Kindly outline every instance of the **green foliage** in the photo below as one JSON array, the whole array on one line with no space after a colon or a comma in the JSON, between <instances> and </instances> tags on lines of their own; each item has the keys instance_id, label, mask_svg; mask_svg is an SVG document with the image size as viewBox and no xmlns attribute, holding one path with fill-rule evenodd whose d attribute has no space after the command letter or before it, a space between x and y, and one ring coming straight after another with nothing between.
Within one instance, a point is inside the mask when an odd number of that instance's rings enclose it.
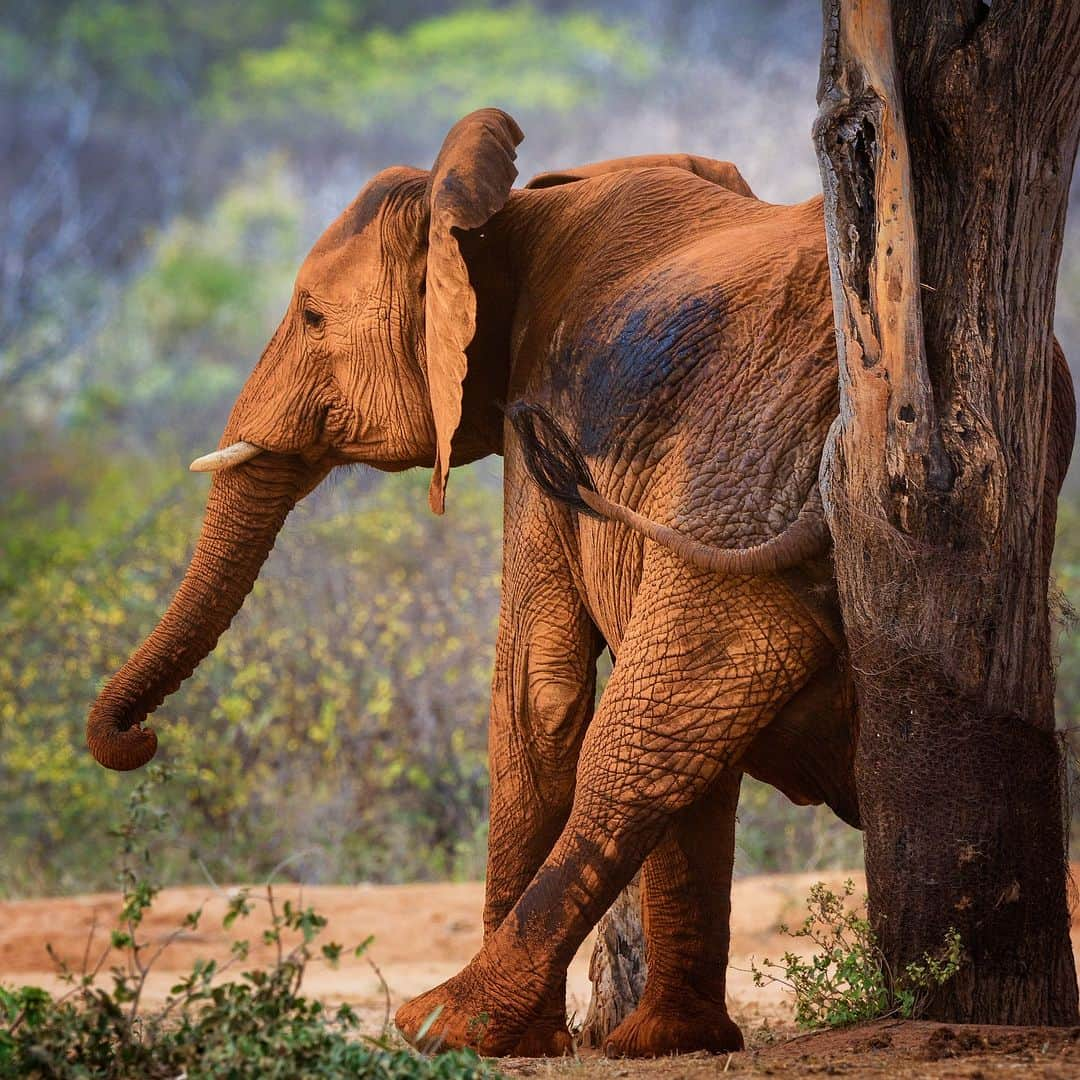
<instances>
[{"instance_id":1,"label":"green foliage","mask_svg":"<svg viewBox=\"0 0 1080 1080\"><path fill-rule=\"evenodd\" d=\"M84 65L102 85L114 107L158 113L194 98L211 118L256 121L263 130L283 120L331 121L353 132L398 122L412 110L428 125L444 125L478 105L497 104L512 108L565 111L624 86L642 82L652 67L652 53L629 32L590 13L547 13L525 3L510 6L452 5L433 15L430 3L387 0L347 3L337 0L258 0L231 7L226 18L213 0L194 0L179 6L136 0L56 0L19 11L0 35L0 53L8 79L32 78L36 65L47 64L53 79L78 81Z\"/></svg>"},{"instance_id":2,"label":"green foliage","mask_svg":"<svg viewBox=\"0 0 1080 1080\"><path fill-rule=\"evenodd\" d=\"M81 359L84 389L68 405L71 422L100 434L109 421L134 434L152 416L155 429L183 433L195 440L217 439L217 430L208 431L204 417L234 397L287 306L301 252L296 190L283 161L271 156L236 178L202 219L179 218L156 237L144 268L136 275L97 339L85 351Z\"/></svg>"},{"instance_id":3,"label":"green foliage","mask_svg":"<svg viewBox=\"0 0 1080 1080\"><path fill-rule=\"evenodd\" d=\"M60 964L60 976L70 989L59 1000L37 987L0 988L0 1078L57 1078L171 1078L180 1075L230 1078L371 1078L375 1080L497 1080L498 1073L470 1051L449 1052L428 1060L392 1044L385 1032L381 1040L359 1040L359 1017L346 1003L333 1010L300 992L306 971L313 962L337 963L343 946L332 942L315 947L327 921L312 909L277 903L271 882L260 894L244 889L233 897L224 920L226 928L249 915L257 901L269 906L270 921L262 939L276 947L276 962L268 969L244 970L238 978L222 981L223 973L246 960L250 942L235 940L229 962L196 961L190 973L177 981L161 1009L150 1013L140 1007L144 985L158 958L174 939L198 926L202 911L192 911L164 942L152 944L139 929L157 894L150 855L142 839L162 832L167 814L150 799L155 787L168 778L167 771L153 765L129 797L127 817L119 829L122 900L115 927L97 963L77 973ZM121 950L121 962L111 967L111 989L100 985L101 969L113 950Z\"/></svg>"},{"instance_id":4,"label":"green foliage","mask_svg":"<svg viewBox=\"0 0 1080 1080\"><path fill-rule=\"evenodd\" d=\"M223 65L214 72L213 107L218 114L233 120L245 117L265 123L267 119L300 113L319 121L332 118L347 129L362 130L409 115L429 129L441 129L472 109L494 103L509 109L567 111L625 83L643 80L650 68L649 53L628 33L587 14L546 15L525 4L500 10L468 9L420 20L398 34L380 28L361 34L353 33L348 6L324 6L324 20L294 24L281 45L271 50L249 50L234 64Z\"/></svg>"},{"instance_id":5,"label":"green foliage","mask_svg":"<svg viewBox=\"0 0 1080 1080\"><path fill-rule=\"evenodd\" d=\"M175 103L192 85L199 86L208 68L238 49L256 44L272 48L297 20L320 19L320 9L337 5L301 0L251 0L231 6L224 18L221 4L212 0L190 0L182 5L161 4L150 0L37 0L31 3L15 4L7 17L11 39L46 47L54 64L54 75L64 75L76 57L85 62L114 100L160 108ZM353 5L359 19L371 18L391 4L367 3Z\"/></svg>"},{"instance_id":6,"label":"green foliage","mask_svg":"<svg viewBox=\"0 0 1080 1080\"><path fill-rule=\"evenodd\" d=\"M862 834L842 821L826 806L796 806L772 786L747 775L743 779L740 792L738 815L739 826L736 836L736 867L739 874L767 873L782 870L816 871L832 868L849 868L861 865L863 857Z\"/></svg>"},{"instance_id":7,"label":"green foliage","mask_svg":"<svg viewBox=\"0 0 1080 1080\"><path fill-rule=\"evenodd\" d=\"M764 959L763 968L782 971L779 978L753 964L751 968L755 986L778 981L794 994L796 1023L802 1028L834 1027L891 1016L916 1017L929 994L952 978L960 968L964 952L958 932L950 928L940 953L909 964L896 977L891 974L868 919L848 904L855 889L850 879L838 895L819 882L812 886L807 901L808 915L800 927L793 931L782 925L780 931L816 950L808 959L792 950L783 954L780 964Z\"/></svg>"},{"instance_id":8,"label":"green foliage","mask_svg":"<svg viewBox=\"0 0 1080 1080\"><path fill-rule=\"evenodd\" d=\"M1058 507L1057 537L1051 592L1051 609L1056 618L1056 627L1059 631L1056 661L1056 712L1057 726L1063 737L1066 754L1071 802L1070 848L1074 852L1080 849L1080 636L1077 632L1080 619L1080 491L1074 483L1071 489L1067 487Z\"/></svg>"}]
</instances>

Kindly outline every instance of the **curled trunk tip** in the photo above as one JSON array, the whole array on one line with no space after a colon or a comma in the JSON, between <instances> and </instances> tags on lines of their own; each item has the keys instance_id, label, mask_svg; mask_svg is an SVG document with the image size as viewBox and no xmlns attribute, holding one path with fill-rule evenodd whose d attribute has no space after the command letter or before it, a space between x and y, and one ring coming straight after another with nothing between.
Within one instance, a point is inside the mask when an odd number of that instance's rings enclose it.
<instances>
[{"instance_id":1,"label":"curled trunk tip","mask_svg":"<svg viewBox=\"0 0 1080 1080\"><path fill-rule=\"evenodd\" d=\"M88 719L86 733L87 745L96 761L103 766L118 771L129 771L142 767L154 757L157 747L157 736L153 729L144 727L139 724L123 727L119 720L95 704Z\"/></svg>"}]
</instances>

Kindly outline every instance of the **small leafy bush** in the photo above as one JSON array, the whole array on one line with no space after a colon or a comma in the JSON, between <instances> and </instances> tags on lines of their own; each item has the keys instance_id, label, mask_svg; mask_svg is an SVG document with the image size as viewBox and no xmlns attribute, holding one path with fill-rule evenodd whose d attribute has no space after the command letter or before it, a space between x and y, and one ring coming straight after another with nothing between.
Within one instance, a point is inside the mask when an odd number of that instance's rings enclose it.
<instances>
[{"instance_id":1,"label":"small leafy bush","mask_svg":"<svg viewBox=\"0 0 1080 1080\"><path fill-rule=\"evenodd\" d=\"M779 982L795 995L795 1020L801 1028L835 1027L892 1016L916 1017L930 992L954 977L962 962L962 944L957 930L949 929L940 952L907 965L902 972L893 976L864 912L865 902L855 910L847 903L855 891L852 880L845 881L842 894L833 892L820 882L812 886L807 901L808 915L799 928L793 931L781 924L780 931L797 940L808 941L816 950L808 960L790 951L783 954L779 963L764 959L763 968L782 971L780 977L751 964L751 972L756 986Z\"/></svg>"},{"instance_id":2,"label":"small leafy bush","mask_svg":"<svg viewBox=\"0 0 1080 1080\"><path fill-rule=\"evenodd\" d=\"M258 902L269 905L270 925L262 934L263 943L276 947L276 960L270 968L241 971L238 978L222 981L223 973L248 959L249 941L235 940L228 962L196 961L190 973L177 981L160 1011L147 1013L140 1005L147 977L165 948L180 935L198 928L202 909L189 913L173 933L152 947L139 930L159 890L149 877L150 852L144 837L163 830L167 816L150 801L151 788L167 779L167 770L153 765L130 797L126 822L114 832L120 843L122 898L115 929L96 954L92 931L81 971L75 972L52 953L68 992L57 999L39 987L0 988L0 1080L19 1077L57 1080L160 1078L351 1078L386 1080L493 1080L500 1075L472 1051L449 1052L428 1059L389 1041L389 997L382 1039L360 1038L358 1016L347 1003L332 1009L300 992L305 972L313 961L337 965L344 949L335 941L316 945L327 921L312 908L279 902L269 881L261 891L242 889L232 895L222 924L228 928L251 913ZM103 966L117 949L123 961L110 967L111 988L99 984ZM353 950L360 957L371 943L371 937Z\"/></svg>"}]
</instances>

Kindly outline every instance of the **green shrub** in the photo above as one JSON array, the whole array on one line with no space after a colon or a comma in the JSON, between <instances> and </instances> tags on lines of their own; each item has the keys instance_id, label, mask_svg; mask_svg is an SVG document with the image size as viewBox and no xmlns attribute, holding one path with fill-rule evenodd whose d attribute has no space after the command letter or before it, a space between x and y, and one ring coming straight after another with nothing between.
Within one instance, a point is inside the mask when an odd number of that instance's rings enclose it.
<instances>
[{"instance_id":1,"label":"green shrub","mask_svg":"<svg viewBox=\"0 0 1080 1080\"><path fill-rule=\"evenodd\" d=\"M867 918L847 904L855 889L850 878L839 895L819 882L812 886L807 901L808 915L800 927L793 931L781 924L781 933L814 946L816 951L808 960L789 950L778 963L765 959L762 966L783 972L777 977L751 964L755 986L778 982L794 993L796 1022L801 1028L835 1027L892 1016L911 1018L917 1016L930 993L956 975L962 961L962 944L957 930L949 929L939 954L909 964L893 978Z\"/></svg>"},{"instance_id":2,"label":"green shrub","mask_svg":"<svg viewBox=\"0 0 1080 1080\"><path fill-rule=\"evenodd\" d=\"M246 1078L340 1077L468 1080L499 1077L497 1072L471 1051L448 1052L429 1059L392 1044L385 1028L381 1040L359 1039L359 1017L346 1003L332 1010L301 992L305 970L315 961L336 965L344 949L335 941L315 945L327 923L313 908L277 902L271 882L260 892L244 889L233 895L223 922L227 929L261 902L269 906L270 922L261 939L276 948L276 962L268 969L244 970L238 977L222 982L223 972L247 960L249 941L234 941L229 962L196 961L190 973L176 982L161 1010L149 1013L140 1007L147 976L165 948L179 935L198 928L202 910L191 911L172 935L152 947L139 931L159 889L151 877L147 834L162 831L167 816L150 801L154 787L167 779L166 771L153 765L129 798L127 821L114 832L120 840L122 900L117 923L96 963L91 963L93 935L88 943L82 972L75 973L57 959L60 975L71 988L60 999L37 987L0 988L0 1078L94 1078L219 1077L239 1080ZM110 968L111 989L99 984L102 967L113 950L120 950L124 961ZM371 942L370 938L354 950L360 956Z\"/></svg>"}]
</instances>

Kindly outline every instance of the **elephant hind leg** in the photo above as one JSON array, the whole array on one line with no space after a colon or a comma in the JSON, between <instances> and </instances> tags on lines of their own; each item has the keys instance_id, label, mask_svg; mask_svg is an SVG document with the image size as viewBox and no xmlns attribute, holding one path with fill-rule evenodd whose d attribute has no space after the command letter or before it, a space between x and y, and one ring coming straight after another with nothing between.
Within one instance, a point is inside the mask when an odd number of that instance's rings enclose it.
<instances>
[{"instance_id":1,"label":"elephant hind leg","mask_svg":"<svg viewBox=\"0 0 1080 1080\"><path fill-rule=\"evenodd\" d=\"M774 579L717 579L714 575L688 574L659 551L655 566L647 567L614 671L581 748L573 808L557 842L511 910L471 964L457 976L400 1010L396 1021L407 1038L413 1038L436 1006L443 1009L430 1030L450 1046L475 1045L486 1053L508 1053L539 1014L583 939L682 813L702 800L764 725L822 662L831 645L809 616L803 617L790 592ZM480 1014L487 1018L483 1033L476 1034L469 1021Z\"/></svg>"},{"instance_id":2,"label":"elephant hind leg","mask_svg":"<svg viewBox=\"0 0 1080 1080\"><path fill-rule=\"evenodd\" d=\"M637 1008L606 1039L604 1049L608 1057L654 1057L705 1050L716 1053L743 1049L742 1033L728 1015L725 998L726 974L730 937L730 892L734 854L735 822L741 774L737 769L726 770L702 800L675 818L669 833L646 859L642 873L642 902L648 972L645 990Z\"/></svg>"}]
</instances>

